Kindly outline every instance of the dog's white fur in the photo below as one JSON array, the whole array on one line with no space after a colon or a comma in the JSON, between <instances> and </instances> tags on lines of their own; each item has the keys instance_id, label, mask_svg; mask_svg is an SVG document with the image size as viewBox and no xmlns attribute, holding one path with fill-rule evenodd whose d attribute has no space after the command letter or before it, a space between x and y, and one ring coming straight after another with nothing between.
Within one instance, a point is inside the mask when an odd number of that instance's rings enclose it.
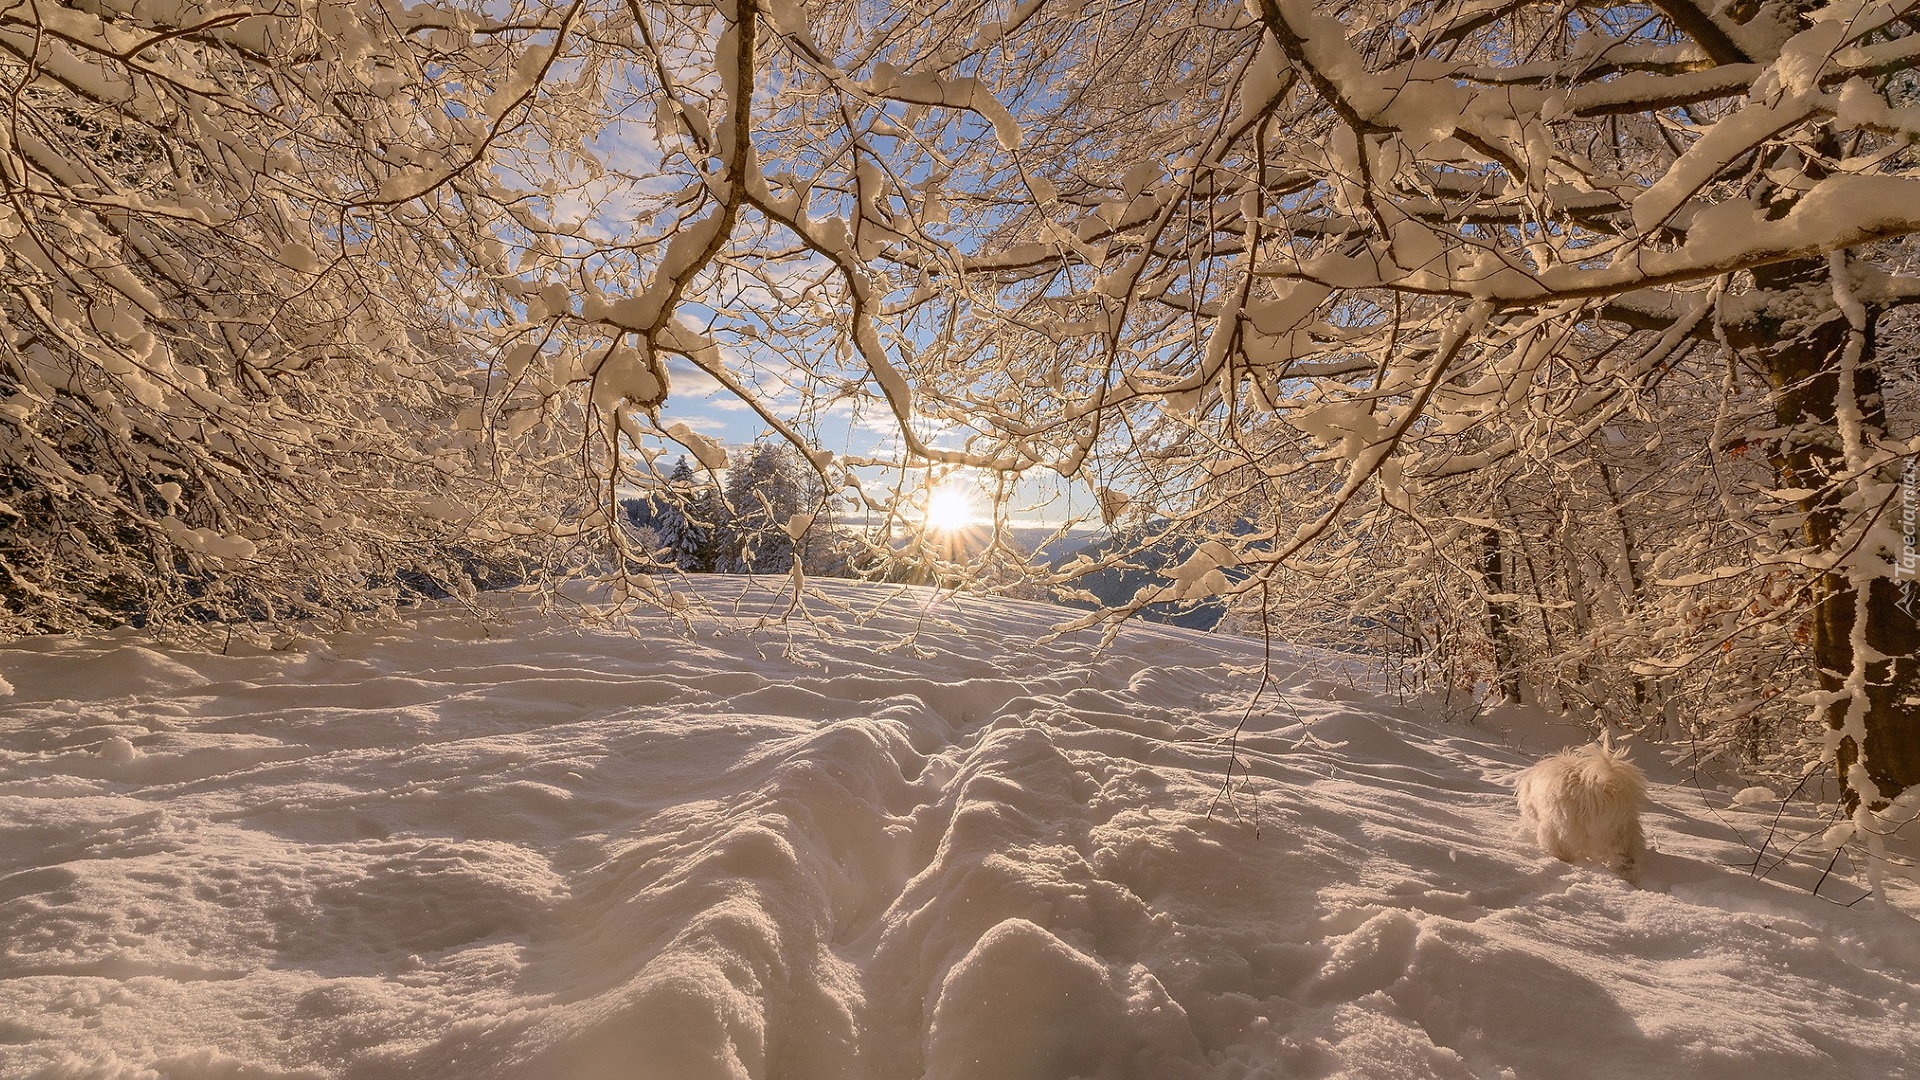
<instances>
[{"instance_id":1,"label":"dog's white fur","mask_svg":"<svg viewBox=\"0 0 1920 1080\"><path fill-rule=\"evenodd\" d=\"M1521 820L1546 852L1566 862L1603 862L1628 881L1637 883L1639 866L1646 850L1638 809L1645 796L1644 773L1625 758L1625 752L1594 743L1543 759L1519 774L1516 793Z\"/></svg>"}]
</instances>

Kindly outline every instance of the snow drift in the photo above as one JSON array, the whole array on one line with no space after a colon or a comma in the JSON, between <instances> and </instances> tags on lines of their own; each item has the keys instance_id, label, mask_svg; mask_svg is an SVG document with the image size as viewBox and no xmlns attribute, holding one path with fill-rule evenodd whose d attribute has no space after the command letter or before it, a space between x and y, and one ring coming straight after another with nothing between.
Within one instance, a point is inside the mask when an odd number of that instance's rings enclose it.
<instances>
[{"instance_id":1,"label":"snow drift","mask_svg":"<svg viewBox=\"0 0 1920 1080\"><path fill-rule=\"evenodd\" d=\"M1085 639L1034 645L1059 609L837 583L785 627L746 629L784 606L764 585L718 578L691 586L719 612L686 626L664 615L578 631L502 597L486 623L456 608L424 608L402 625L237 656L168 649L128 632L0 646L0 844L0 1076L72 1080L262 1080L287 1077L732 1080L1067 1080L1071 1078L1897 1077L1920 1046L1920 938L1905 915L1808 896L1818 864L1755 879L1739 868L1768 819L1654 778L1645 889L1546 857L1515 834L1510 778L1535 754L1578 736L1547 732L1527 750L1356 691L1328 658L1284 653L1272 667L1283 702L1257 708L1239 742L1248 780L1234 800L1217 802L1228 731L1258 679L1259 644L1142 624L1101 652Z\"/></svg>"}]
</instances>

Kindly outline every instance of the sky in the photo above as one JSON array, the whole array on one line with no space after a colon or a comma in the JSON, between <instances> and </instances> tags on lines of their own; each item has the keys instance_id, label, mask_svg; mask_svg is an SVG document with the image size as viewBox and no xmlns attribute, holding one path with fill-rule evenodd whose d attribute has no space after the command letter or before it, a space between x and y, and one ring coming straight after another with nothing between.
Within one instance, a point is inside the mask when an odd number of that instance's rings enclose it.
<instances>
[{"instance_id":1,"label":"sky","mask_svg":"<svg viewBox=\"0 0 1920 1080\"><path fill-rule=\"evenodd\" d=\"M748 405L688 361L676 357L668 361L673 390L660 412L663 427L679 422L735 451L774 434ZM1005 516L1012 525L1035 527L1074 523L1077 530L1094 530L1101 526L1099 507L1083 483L1070 481L1038 467L1011 487ZM865 402L858 411L850 400L831 404L817 417L818 447L843 455L883 457L897 456L902 446L895 418L877 401ZM943 470L941 480L931 485L937 489L958 489L974 492L972 524L991 525L992 478L975 470ZM899 473L874 468L862 470L863 484L889 484ZM797 408L798 394L790 391L774 400ZM667 445L666 463L678 457L679 448ZM941 444L938 432L925 432L937 446Z\"/></svg>"}]
</instances>

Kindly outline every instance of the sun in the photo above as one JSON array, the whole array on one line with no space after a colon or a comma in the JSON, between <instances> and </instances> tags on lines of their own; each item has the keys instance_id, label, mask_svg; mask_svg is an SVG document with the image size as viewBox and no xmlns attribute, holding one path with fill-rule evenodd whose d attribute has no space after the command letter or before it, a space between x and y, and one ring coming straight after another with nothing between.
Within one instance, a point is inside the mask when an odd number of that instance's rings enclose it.
<instances>
[{"instance_id":1,"label":"sun","mask_svg":"<svg viewBox=\"0 0 1920 1080\"><path fill-rule=\"evenodd\" d=\"M955 482L949 482L930 491L927 498L924 514L925 527L930 531L938 533L951 533L965 528L973 523L975 510L972 492L968 486Z\"/></svg>"}]
</instances>

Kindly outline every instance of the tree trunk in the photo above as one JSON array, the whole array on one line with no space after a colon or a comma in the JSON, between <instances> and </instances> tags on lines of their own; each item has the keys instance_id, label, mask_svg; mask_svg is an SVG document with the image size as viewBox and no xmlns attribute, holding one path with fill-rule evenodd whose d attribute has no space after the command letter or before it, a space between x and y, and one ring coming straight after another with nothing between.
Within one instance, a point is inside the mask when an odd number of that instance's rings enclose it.
<instances>
[{"instance_id":1,"label":"tree trunk","mask_svg":"<svg viewBox=\"0 0 1920 1080\"><path fill-rule=\"evenodd\" d=\"M1831 556L1858 541L1858 524L1850 531L1845 497L1867 480L1896 481L1895 475L1843 479L1842 410L1856 412L1867 440L1886 434L1886 421L1870 317L1848 401L1843 401L1842 360L1853 329L1834 301L1829 265L1824 260L1797 260L1755 269L1755 285L1778 300L1754 306L1758 314L1728 329L1730 342L1765 374L1773 390L1778 431L1770 457L1783 488L1812 492L1799 501L1801 541L1812 551ZM1856 809L1862 796L1851 770L1860 761L1878 794L1868 808L1877 810L1909 787L1920 786L1920 624L1900 606L1901 584L1884 576L1870 581L1864 601L1845 572L1819 573L1811 584L1813 604L1809 637L1821 690L1841 693L1855 669L1854 640L1856 611L1865 607L1864 747L1851 734L1838 737L1834 760L1848 811ZM1842 696L1825 707L1825 722L1832 731L1844 731L1852 697ZM1899 514L1899 494L1887 512Z\"/></svg>"},{"instance_id":2,"label":"tree trunk","mask_svg":"<svg viewBox=\"0 0 1920 1080\"><path fill-rule=\"evenodd\" d=\"M1516 618L1512 601L1491 599L1508 594L1509 586L1505 570L1499 529L1490 528L1483 531L1482 566L1483 587L1488 595L1488 631L1492 646L1496 688L1502 700L1511 703L1520 703L1519 677L1516 667L1513 637Z\"/></svg>"},{"instance_id":3,"label":"tree trunk","mask_svg":"<svg viewBox=\"0 0 1920 1080\"><path fill-rule=\"evenodd\" d=\"M1593 646L1591 607L1581 565L1581 554L1574 540L1574 517L1570 506L1561 506L1557 536L1565 569L1566 592L1571 605L1571 619L1580 656L1574 666L1571 678L1590 706L1597 707L1604 697L1601 687L1593 680L1586 657Z\"/></svg>"},{"instance_id":4,"label":"tree trunk","mask_svg":"<svg viewBox=\"0 0 1920 1080\"><path fill-rule=\"evenodd\" d=\"M1608 507L1619 541L1619 550L1615 561L1616 575L1623 592L1622 612L1629 618L1636 617L1646 597L1645 578L1637 536L1627 515L1622 493L1610 467L1602 456L1596 456L1595 461L1608 501ZM1647 722L1650 704L1654 697L1650 680L1636 674L1632 681L1633 712L1632 723L1636 728Z\"/></svg>"}]
</instances>

